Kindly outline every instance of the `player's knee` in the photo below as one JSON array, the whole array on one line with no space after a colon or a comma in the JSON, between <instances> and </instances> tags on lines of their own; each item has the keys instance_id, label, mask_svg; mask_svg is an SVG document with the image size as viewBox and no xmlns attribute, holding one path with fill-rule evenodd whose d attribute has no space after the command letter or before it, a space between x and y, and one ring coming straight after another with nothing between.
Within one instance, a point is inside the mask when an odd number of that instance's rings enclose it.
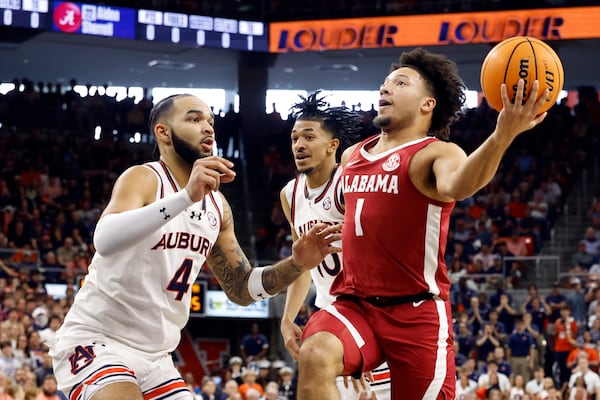
<instances>
[{"instance_id":1,"label":"player's knee","mask_svg":"<svg viewBox=\"0 0 600 400\"><path fill-rule=\"evenodd\" d=\"M298 362L300 368L318 371L322 374L325 370L330 371L336 374L340 373L343 368L343 346L339 339L330 333L324 332L320 332L304 340L300 348Z\"/></svg>"}]
</instances>

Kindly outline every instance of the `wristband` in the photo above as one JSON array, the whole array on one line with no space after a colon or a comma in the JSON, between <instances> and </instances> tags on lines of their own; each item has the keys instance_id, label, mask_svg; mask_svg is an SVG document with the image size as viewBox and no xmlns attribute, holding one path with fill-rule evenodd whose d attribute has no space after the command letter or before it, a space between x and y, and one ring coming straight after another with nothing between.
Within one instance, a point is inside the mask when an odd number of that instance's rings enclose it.
<instances>
[{"instance_id":1,"label":"wristband","mask_svg":"<svg viewBox=\"0 0 600 400\"><path fill-rule=\"evenodd\" d=\"M249 294L254 301L258 301L273 297L274 295L269 294L264 287L262 281L262 276L264 271L266 267L254 267L251 271L248 281L248 290Z\"/></svg>"}]
</instances>

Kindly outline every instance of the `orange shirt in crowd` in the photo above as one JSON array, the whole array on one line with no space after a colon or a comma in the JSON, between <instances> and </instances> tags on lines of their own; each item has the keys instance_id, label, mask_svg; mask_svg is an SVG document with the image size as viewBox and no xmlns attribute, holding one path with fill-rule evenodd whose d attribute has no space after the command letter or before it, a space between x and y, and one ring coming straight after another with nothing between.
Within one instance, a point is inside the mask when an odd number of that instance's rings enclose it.
<instances>
[{"instance_id":1,"label":"orange shirt in crowd","mask_svg":"<svg viewBox=\"0 0 600 400\"><path fill-rule=\"evenodd\" d=\"M556 330L554 352L568 352L572 351L575 347L568 339L566 330L566 326L563 322L561 318L560 318L555 321L555 326ZM571 338L574 342L577 334L577 323L571 316L568 321L568 326L570 330L571 334Z\"/></svg>"},{"instance_id":2,"label":"orange shirt in crowd","mask_svg":"<svg viewBox=\"0 0 600 400\"><path fill-rule=\"evenodd\" d=\"M569 353L567 360L567 366L572 368L576 365L577 361L577 357L581 351L587 353L588 357L589 366L593 371L597 372L599 364L599 358L598 351L592 348L586 347L581 348L576 348Z\"/></svg>"},{"instance_id":3,"label":"orange shirt in crowd","mask_svg":"<svg viewBox=\"0 0 600 400\"><path fill-rule=\"evenodd\" d=\"M251 383L244 383L240 385L238 390L242 396L243 399L246 399L246 393L250 388L254 388L260 392L261 396L264 394L264 390L261 384L255 383L249 384Z\"/></svg>"}]
</instances>

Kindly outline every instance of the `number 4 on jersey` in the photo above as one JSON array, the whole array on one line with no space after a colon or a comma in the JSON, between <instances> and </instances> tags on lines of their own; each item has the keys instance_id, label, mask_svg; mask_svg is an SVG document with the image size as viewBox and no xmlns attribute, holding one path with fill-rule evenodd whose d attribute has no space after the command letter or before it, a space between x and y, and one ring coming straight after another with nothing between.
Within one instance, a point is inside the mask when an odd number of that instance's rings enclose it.
<instances>
[{"instance_id":1,"label":"number 4 on jersey","mask_svg":"<svg viewBox=\"0 0 600 400\"><path fill-rule=\"evenodd\" d=\"M191 273L193 264L193 260L189 258L186 258L181 265L177 270L168 285L166 289L172 291L176 293L175 300L181 301L185 293L187 293L190 287L189 280Z\"/></svg>"}]
</instances>

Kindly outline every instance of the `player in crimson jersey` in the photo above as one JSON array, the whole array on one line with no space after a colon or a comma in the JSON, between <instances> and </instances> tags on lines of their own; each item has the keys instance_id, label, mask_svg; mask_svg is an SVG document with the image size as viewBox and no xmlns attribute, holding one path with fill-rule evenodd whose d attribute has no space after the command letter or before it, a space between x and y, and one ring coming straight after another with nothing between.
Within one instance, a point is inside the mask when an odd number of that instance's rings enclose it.
<instances>
[{"instance_id":1,"label":"player in crimson jersey","mask_svg":"<svg viewBox=\"0 0 600 400\"><path fill-rule=\"evenodd\" d=\"M316 91L293 106L295 122L291 132L292 151L298 173L296 177L288 182L281 192L282 207L289 222L294 240L301 236L313 225L317 223L335 224L343 221L344 208L341 196L341 183L342 169L336 161L341 152L360 131L360 115L344 107L328 107L324 100L318 97L320 92ZM316 289L315 305L319 308L326 308L336 298L329 293L335 277L343 270L342 253L334 253L329 255L315 268L302 274L287 290L285 309L281 322L281 331L285 345L294 359L298 357L298 346L297 341L301 336L301 329L294 322L302 305L305 301L312 281ZM364 382L351 384L341 376L336 379L342 400L358 400L361 390L374 391L378 400L386 400L390 398L389 371L385 363L368 375L370 387L366 386Z\"/></svg>"},{"instance_id":2,"label":"player in crimson jersey","mask_svg":"<svg viewBox=\"0 0 600 400\"><path fill-rule=\"evenodd\" d=\"M380 87L379 115L373 121L382 131L346 150L341 160L345 168L342 176L345 208L342 236L344 269L332 286L332 294L338 296L332 305L314 314L304 330L299 355L299 375L298 400L339 399L334 383L336 376L342 374L356 375L371 370L386 359L391 370L392 400L455 399L455 372L450 304L448 294L450 284L444 259L449 220L455 201L471 196L488 183L494 175L507 148L519 134L539 124L547 114L537 115L548 93L544 92L538 101L539 83L535 83L529 99L523 102L523 80L519 82L514 104L509 100L505 85L501 88L504 108L498 116L496 129L484 143L469 156L457 145L437 138L447 138L450 124L455 120L464 102L464 85L453 62L443 56L419 48L401 55Z\"/></svg>"}]
</instances>

